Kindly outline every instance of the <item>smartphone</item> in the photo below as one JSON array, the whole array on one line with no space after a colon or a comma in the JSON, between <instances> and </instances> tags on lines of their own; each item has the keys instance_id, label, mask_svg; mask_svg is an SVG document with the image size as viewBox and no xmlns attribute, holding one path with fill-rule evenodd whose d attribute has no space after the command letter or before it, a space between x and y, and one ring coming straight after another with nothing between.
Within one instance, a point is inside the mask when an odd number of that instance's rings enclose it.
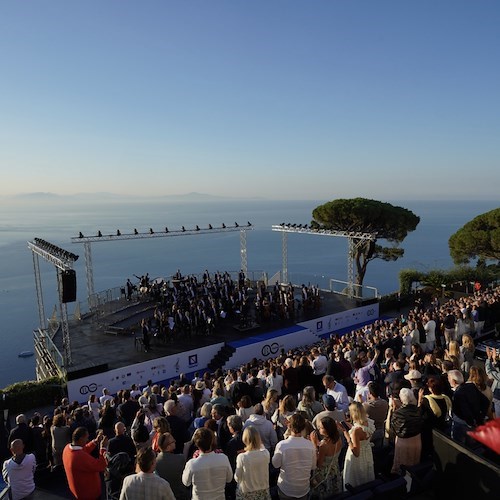
<instances>
[{"instance_id":1,"label":"smartphone","mask_svg":"<svg viewBox=\"0 0 500 500\"><path fill-rule=\"evenodd\" d=\"M341 421L340 423L343 428L345 431L349 431L350 429L350 428L346 422L345 421Z\"/></svg>"}]
</instances>

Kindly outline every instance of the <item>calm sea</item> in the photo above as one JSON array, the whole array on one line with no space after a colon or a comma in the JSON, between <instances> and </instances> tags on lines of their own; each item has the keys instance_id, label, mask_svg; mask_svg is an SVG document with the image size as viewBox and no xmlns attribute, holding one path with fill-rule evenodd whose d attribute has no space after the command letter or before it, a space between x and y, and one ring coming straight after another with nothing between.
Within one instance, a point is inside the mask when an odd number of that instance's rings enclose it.
<instances>
[{"instance_id":1,"label":"calm sea","mask_svg":"<svg viewBox=\"0 0 500 500\"><path fill-rule=\"evenodd\" d=\"M147 231L150 227L162 231L166 225L172 229L188 228L213 226L251 221L255 229L247 234L248 270L267 271L270 277L282 268L282 234L271 231L271 225L286 222L306 224L310 222L312 209L322 201L285 201L246 200L241 201L118 203L110 204L16 205L0 206L0 331L2 342L0 357L0 388L19 380L34 379L34 358L17 358L20 351L33 350L32 332L38 325L38 313L34 281L33 258L25 242L39 236L81 256L76 265L78 288L78 300L85 300L86 290L83 245L72 244L70 238L78 235L79 231L86 235L115 233L118 228L124 233L134 230ZM240 267L240 237L235 233L95 243L92 248L95 290L99 291L123 285L128 278L148 272L151 277L168 277L180 269L183 274L220 270L237 271ZM448 237L475 216L500 206L498 201L455 202L413 201L393 201L392 203L410 209L422 218L419 226L403 243L405 257L394 263L370 262L364 284L376 287L381 295L398 290L398 272L405 267L424 271L436 268L448 268L452 266L448 248ZM311 282L326 287L330 278L345 280L347 275L347 243L345 239L291 234L288 238L288 263L289 279L295 283ZM52 266L40 260L46 316L50 316L56 302L56 272Z\"/></svg>"}]
</instances>

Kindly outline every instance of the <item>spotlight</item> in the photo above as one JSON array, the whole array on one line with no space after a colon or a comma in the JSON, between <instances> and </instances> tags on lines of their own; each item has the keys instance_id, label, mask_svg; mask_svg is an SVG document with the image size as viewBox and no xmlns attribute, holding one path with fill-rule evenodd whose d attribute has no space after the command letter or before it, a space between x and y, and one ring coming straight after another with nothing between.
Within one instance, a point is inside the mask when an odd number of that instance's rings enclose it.
<instances>
[{"instance_id":1,"label":"spotlight","mask_svg":"<svg viewBox=\"0 0 500 500\"><path fill-rule=\"evenodd\" d=\"M102 237L102 234L100 230L99 230L97 235L98 237Z\"/></svg>"},{"instance_id":2,"label":"spotlight","mask_svg":"<svg viewBox=\"0 0 500 500\"><path fill-rule=\"evenodd\" d=\"M121 233L119 229L118 229L116 233L117 236L121 236Z\"/></svg>"},{"instance_id":3,"label":"spotlight","mask_svg":"<svg viewBox=\"0 0 500 500\"><path fill-rule=\"evenodd\" d=\"M138 235L138 231L135 227L134 230L134 235Z\"/></svg>"},{"instance_id":4,"label":"spotlight","mask_svg":"<svg viewBox=\"0 0 500 500\"><path fill-rule=\"evenodd\" d=\"M212 225L210 224L209 223L208 227L210 230L213 229Z\"/></svg>"},{"instance_id":5,"label":"spotlight","mask_svg":"<svg viewBox=\"0 0 500 500\"><path fill-rule=\"evenodd\" d=\"M168 233L169 232L168 227L165 227L165 233Z\"/></svg>"},{"instance_id":6,"label":"spotlight","mask_svg":"<svg viewBox=\"0 0 500 500\"><path fill-rule=\"evenodd\" d=\"M79 232L79 238L84 238L84 236L82 232Z\"/></svg>"},{"instance_id":7,"label":"spotlight","mask_svg":"<svg viewBox=\"0 0 500 500\"><path fill-rule=\"evenodd\" d=\"M225 230L226 226L223 222L222 224L222 228L224 228Z\"/></svg>"},{"instance_id":8,"label":"spotlight","mask_svg":"<svg viewBox=\"0 0 500 500\"><path fill-rule=\"evenodd\" d=\"M150 234L154 234L154 232L152 228L150 228L149 231Z\"/></svg>"},{"instance_id":9,"label":"spotlight","mask_svg":"<svg viewBox=\"0 0 500 500\"><path fill-rule=\"evenodd\" d=\"M200 231L200 229L198 225L196 225L196 231Z\"/></svg>"},{"instance_id":10,"label":"spotlight","mask_svg":"<svg viewBox=\"0 0 500 500\"><path fill-rule=\"evenodd\" d=\"M182 230L181 228L182 232L183 232L187 231L186 230L184 226L182 226Z\"/></svg>"},{"instance_id":11,"label":"spotlight","mask_svg":"<svg viewBox=\"0 0 500 500\"><path fill-rule=\"evenodd\" d=\"M248 221L247 224L248 227L251 227L252 226L251 222Z\"/></svg>"}]
</instances>

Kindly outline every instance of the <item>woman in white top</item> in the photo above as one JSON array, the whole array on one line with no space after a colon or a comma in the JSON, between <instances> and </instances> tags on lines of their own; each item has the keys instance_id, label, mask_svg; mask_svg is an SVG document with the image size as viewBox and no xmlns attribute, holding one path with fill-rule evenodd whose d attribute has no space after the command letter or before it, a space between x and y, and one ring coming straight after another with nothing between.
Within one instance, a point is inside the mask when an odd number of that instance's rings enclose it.
<instances>
[{"instance_id":1,"label":"woman in white top","mask_svg":"<svg viewBox=\"0 0 500 500\"><path fill-rule=\"evenodd\" d=\"M236 414L241 417L243 423L245 423L249 416L255 412L255 408L252 404L250 397L248 395L244 395L240 400L237 405Z\"/></svg>"},{"instance_id":2,"label":"woman in white top","mask_svg":"<svg viewBox=\"0 0 500 500\"><path fill-rule=\"evenodd\" d=\"M243 432L242 440L245 445L245 452L238 455L236 461L236 468L234 478L237 484L236 500L271 500L269 489L269 471L270 453L263 447L258 430L252 426L248 426Z\"/></svg>"},{"instance_id":3,"label":"woman in white top","mask_svg":"<svg viewBox=\"0 0 500 500\"><path fill-rule=\"evenodd\" d=\"M282 395L283 379L280 368L272 365L270 369L270 373L266 379L266 385L267 389L273 389L277 391L279 397Z\"/></svg>"},{"instance_id":4,"label":"woman in white top","mask_svg":"<svg viewBox=\"0 0 500 500\"><path fill-rule=\"evenodd\" d=\"M99 421L100 402L98 401L95 394L91 394L89 397L88 406L89 410L92 414L94 417L95 422L98 423Z\"/></svg>"}]
</instances>

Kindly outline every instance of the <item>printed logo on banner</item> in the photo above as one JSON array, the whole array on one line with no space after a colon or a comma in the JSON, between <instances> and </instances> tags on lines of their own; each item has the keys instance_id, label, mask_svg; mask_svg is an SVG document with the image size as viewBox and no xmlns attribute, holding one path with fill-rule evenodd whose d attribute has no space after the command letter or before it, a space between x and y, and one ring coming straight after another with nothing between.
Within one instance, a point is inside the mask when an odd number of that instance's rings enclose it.
<instances>
[{"instance_id":1,"label":"printed logo on banner","mask_svg":"<svg viewBox=\"0 0 500 500\"><path fill-rule=\"evenodd\" d=\"M262 355L266 357L270 355L275 354L279 351L279 344L275 342L271 344L267 344L263 346L261 351Z\"/></svg>"},{"instance_id":2,"label":"printed logo on banner","mask_svg":"<svg viewBox=\"0 0 500 500\"><path fill-rule=\"evenodd\" d=\"M371 316L375 315L375 310L373 309L369 309L367 312L367 316Z\"/></svg>"},{"instance_id":3,"label":"printed logo on banner","mask_svg":"<svg viewBox=\"0 0 500 500\"><path fill-rule=\"evenodd\" d=\"M92 383L88 385L82 385L79 390L80 394L85 395L91 393L95 393L97 389L97 385L98 384Z\"/></svg>"},{"instance_id":4,"label":"printed logo on banner","mask_svg":"<svg viewBox=\"0 0 500 500\"><path fill-rule=\"evenodd\" d=\"M190 355L188 358L189 367L191 368L197 365L198 365L198 355L196 354L192 354L194 355Z\"/></svg>"},{"instance_id":5,"label":"printed logo on banner","mask_svg":"<svg viewBox=\"0 0 500 500\"><path fill-rule=\"evenodd\" d=\"M319 333L319 331L323 330L323 321L317 321L316 325L316 329Z\"/></svg>"}]
</instances>

